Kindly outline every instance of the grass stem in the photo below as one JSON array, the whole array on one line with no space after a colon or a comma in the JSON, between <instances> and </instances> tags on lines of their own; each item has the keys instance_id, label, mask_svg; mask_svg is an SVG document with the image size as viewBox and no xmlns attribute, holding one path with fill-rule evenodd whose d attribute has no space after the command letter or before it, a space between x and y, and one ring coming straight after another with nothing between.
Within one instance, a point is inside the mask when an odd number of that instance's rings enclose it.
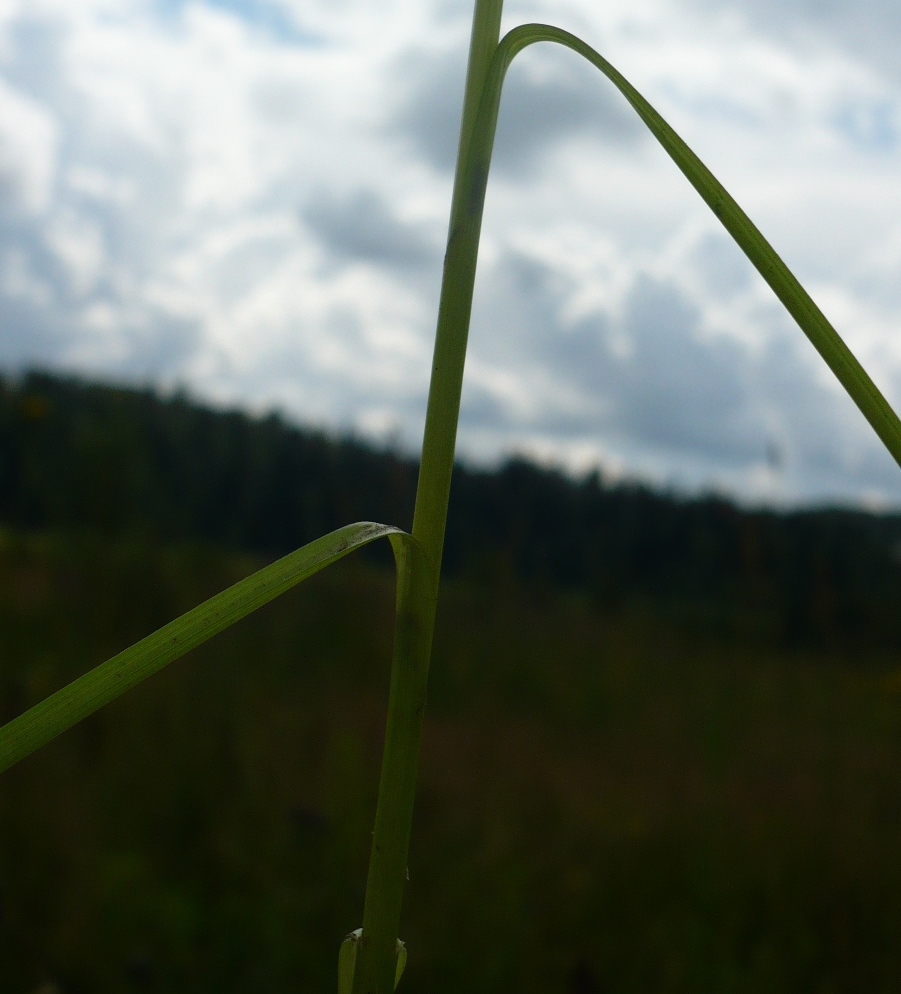
<instances>
[{"instance_id":1,"label":"grass stem","mask_svg":"<svg viewBox=\"0 0 901 994\"><path fill-rule=\"evenodd\" d=\"M354 980L354 994L391 994L394 988L395 950L406 871L428 673L453 462L477 251L459 248L456 237L461 217L467 213L466 166L485 82L498 43L503 0L476 0L471 39L448 241L413 526L414 539L404 580L399 577L395 647L385 745L364 912L363 931Z\"/></svg>"}]
</instances>

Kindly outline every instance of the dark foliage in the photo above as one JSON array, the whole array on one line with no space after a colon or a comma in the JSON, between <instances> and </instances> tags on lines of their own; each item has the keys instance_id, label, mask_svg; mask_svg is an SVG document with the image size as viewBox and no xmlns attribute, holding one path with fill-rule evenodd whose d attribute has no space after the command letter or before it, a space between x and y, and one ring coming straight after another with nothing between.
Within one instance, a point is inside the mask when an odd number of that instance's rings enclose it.
<instances>
[{"instance_id":1,"label":"dark foliage","mask_svg":"<svg viewBox=\"0 0 901 994\"><path fill-rule=\"evenodd\" d=\"M889 994L901 986L901 679L863 645L843 660L692 634L653 614L605 611L570 593L451 581L442 590L401 934L411 953L399 994L660 994ZM391 655L393 575L353 557L313 578L130 692L0 777L0 990L14 994L280 994L334 991L338 943L361 919ZM8 717L259 564L256 558L197 546L7 532L0 542L0 712Z\"/></svg>"},{"instance_id":2,"label":"dark foliage","mask_svg":"<svg viewBox=\"0 0 901 994\"><path fill-rule=\"evenodd\" d=\"M10 523L32 528L90 528L108 535L139 533L165 540L198 539L267 552L284 553L352 520L410 518L416 477L415 466L394 454L376 451L351 440L332 441L322 434L290 428L276 415L256 420L236 411L216 412L178 396L164 400L151 391L122 389L32 374L17 385L3 384L0 396L0 514Z\"/></svg>"},{"instance_id":3,"label":"dark foliage","mask_svg":"<svg viewBox=\"0 0 901 994\"><path fill-rule=\"evenodd\" d=\"M901 644L901 517L835 509L790 513L743 511L722 498L681 499L632 485L609 486L597 474L578 480L519 460L490 473L458 466L454 481L444 567L449 575L579 588L605 607L646 603L703 628L735 631L782 644L839 650L866 640L890 649ZM94 531L107 535L138 535L166 541L196 539L269 554L282 554L350 520L372 519L410 527L418 465L400 454L290 426L276 415L256 419L236 411L214 412L183 397L163 399L154 393L31 374L21 381L0 383L0 519L15 527Z\"/></svg>"}]
</instances>

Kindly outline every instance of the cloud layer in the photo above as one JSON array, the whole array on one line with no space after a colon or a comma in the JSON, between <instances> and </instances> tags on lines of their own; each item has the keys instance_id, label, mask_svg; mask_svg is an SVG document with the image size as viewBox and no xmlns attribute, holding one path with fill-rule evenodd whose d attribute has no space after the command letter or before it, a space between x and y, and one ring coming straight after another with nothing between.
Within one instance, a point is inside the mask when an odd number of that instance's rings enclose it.
<instances>
[{"instance_id":1,"label":"cloud layer","mask_svg":"<svg viewBox=\"0 0 901 994\"><path fill-rule=\"evenodd\" d=\"M418 445L422 428L471 9L461 0L267 0L33 0L0 4L0 364L11 369L37 364L187 387L212 401L281 408L296 418ZM469 457L490 460L514 449L578 469L596 466L686 488L717 488L751 501L901 503L901 475L791 320L612 88L573 54L543 46L524 53L508 75L488 196L459 443ZM757 0L508 1L505 25L545 19L577 32L609 56L676 127L754 218L897 406L901 397L901 73L892 40L901 34L901 10L882 0L855 5Z\"/></svg>"}]
</instances>

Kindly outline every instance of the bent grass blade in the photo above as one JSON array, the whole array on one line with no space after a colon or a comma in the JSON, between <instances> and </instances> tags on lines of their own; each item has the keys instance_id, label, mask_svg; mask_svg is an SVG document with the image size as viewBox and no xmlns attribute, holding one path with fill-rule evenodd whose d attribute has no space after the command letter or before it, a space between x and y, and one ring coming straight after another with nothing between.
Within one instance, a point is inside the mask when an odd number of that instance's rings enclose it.
<instances>
[{"instance_id":1,"label":"bent grass blade","mask_svg":"<svg viewBox=\"0 0 901 994\"><path fill-rule=\"evenodd\" d=\"M530 45L546 40L570 48L598 68L620 91L784 305L849 394L897 463L901 466L901 422L863 367L788 267L725 188L664 119L612 65L581 39L559 28L543 24L528 24L515 27L501 40L493 56L473 134L465 182L471 219L480 222L504 75L517 54Z\"/></svg>"},{"instance_id":2,"label":"bent grass blade","mask_svg":"<svg viewBox=\"0 0 901 994\"><path fill-rule=\"evenodd\" d=\"M352 552L382 537L389 537L401 547L412 539L398 528L370 522L361 522L343 527L308 544L226 589L90 671L0 728L0 773L162 668L309 577Z\"/></svg>"}]
</instances>

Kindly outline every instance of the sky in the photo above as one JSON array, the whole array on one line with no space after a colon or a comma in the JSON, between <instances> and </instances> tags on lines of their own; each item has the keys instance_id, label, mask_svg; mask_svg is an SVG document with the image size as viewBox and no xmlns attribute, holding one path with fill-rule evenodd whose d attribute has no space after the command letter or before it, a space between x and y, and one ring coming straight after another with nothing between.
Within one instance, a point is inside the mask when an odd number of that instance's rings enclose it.
<instances>
[{"instance_id":1,"label":"sky","mask_svg":"<svg viewBox=\"0 0 901 994\"><path fill-rule=\"evenodd\" d=\"M0 368L10 374L37 367L188 392L205 402L247 408L417 451L421 440L471 13L467 0L0 0ZM610 479L637 478L686 492L718 491L748 504L901 506L901 472L791 319L610 83L575 54L545 44L519 55L507 78L487 199L460 424L459 454L483 465L517 452L578 473L600 468ZM507 0L503 29L537 19L572 30L604 54L652 102L728 188L804 284L895 407L901 405L901 5L889 0Z\"/></svg>"}]
</instances>

